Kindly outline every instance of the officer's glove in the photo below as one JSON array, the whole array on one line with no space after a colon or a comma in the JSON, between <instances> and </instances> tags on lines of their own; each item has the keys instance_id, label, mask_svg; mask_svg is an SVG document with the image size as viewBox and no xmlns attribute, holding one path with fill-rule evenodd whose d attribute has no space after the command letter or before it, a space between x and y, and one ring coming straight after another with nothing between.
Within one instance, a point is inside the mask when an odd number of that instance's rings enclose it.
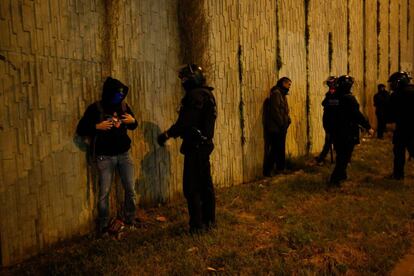
<instances>
[{"instance_id":1,"label":"officer's glove","mask_svg":"<svg viewBox=\"0 0 414 276\"><path fill-rule=\"evenodd\" d=\"M162 133L158 136L157 141L160 146L164 146L166 141L167 141L169 137L168 136L166 132L165 132L163 133Z\"/></svg>"}]
</instances>

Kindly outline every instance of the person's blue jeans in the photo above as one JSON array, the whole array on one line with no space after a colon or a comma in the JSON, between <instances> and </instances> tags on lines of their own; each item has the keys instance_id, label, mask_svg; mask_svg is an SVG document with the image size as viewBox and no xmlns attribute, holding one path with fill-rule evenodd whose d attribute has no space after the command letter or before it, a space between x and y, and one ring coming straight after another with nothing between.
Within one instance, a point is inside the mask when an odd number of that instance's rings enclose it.
<instances>
[{"instance_id":1,"label":"person's blue jeans","mask_svg":"<svg viewBox=\"0 0 414 276\"><path fill-rule=\"evenodd\" d=\"M97 164L99 175L99 192L98 207L99 229L102 230L108 226L109 220L109 195L115 168L118 172L125 192L124 205L125 223L132 223L135 218L136 209L135 202L134 172L133 162L127 150L127 152L113 156L102 156L104 155L97 156Z\"/></svg>"}]
</instances>

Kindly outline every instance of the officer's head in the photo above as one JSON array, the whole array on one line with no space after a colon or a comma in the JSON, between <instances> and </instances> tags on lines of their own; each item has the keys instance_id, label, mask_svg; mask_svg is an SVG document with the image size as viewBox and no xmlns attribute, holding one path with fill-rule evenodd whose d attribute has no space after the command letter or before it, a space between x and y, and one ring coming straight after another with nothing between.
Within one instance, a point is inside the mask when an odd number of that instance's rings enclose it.
<instances>
[{"instance_id":1,"label":"officer's head","mask_svg":"<svg viewBox=\"0 0 414 276\"><path fill-rule=\"evenodd\" d=\"M378 84L378 91L384 91L386 87L384 84Z\"/></svg>"},{"instance_id":2,"label":"officer's head","mask_svg":"<svg viewBox=\"0 0 414 276\"><path fill-rule=\"evenodd\" d=\"M338 79L334 76L330 76L326 79L325 83L329 88L333 87L335 83L335 80Z\"/></svg>"},{"instance_id":3,"label":"officer's head","mask_svg":"<svg viewBox=\"0 0 414 276\"><path fill-rule=\"evenodd\" d=\"M335 82L335 88L338 93L345 94L351 93L351 89L354 82L354 78L348 75L343 75L339 77L338 77Z\"/></svg>"},{"instance_id":4,"label":"officer's head","mask_svg":"<svg viewBox=\"0 0 414 276\"><path fill-rule=\"evenodd\" d=\"M388 80L388 82L390 85L391 90L395 91L399 89L404 87L410 83L410 77L407 72L403 71L399 71L392 74L390 76Z\"/></svg>"},{"instance_id":5,"label":"officer's head","mask_svg":"<svg viewBox=\"0 0 414 276\"><path fill-rule=\"evenodd\" d=\"M183 86L185 90L190 90L198 87L202 87L205 84L206 80L203 73L202 68L194 64L188 64L186 65L180 69L179 73L179 77Z\"/></svg>"},{"instance_id":6,"label":"officer's head","mask_svg":"<svg viewBox=\"0 0 414 276\"><path fill-rule=\"evenodd\" d=\"M276 86L282 89L286 94L288 93L291 86L292 82L288 77L284 77L280 78L277 82Z\"/></svg>"}]
</instances>

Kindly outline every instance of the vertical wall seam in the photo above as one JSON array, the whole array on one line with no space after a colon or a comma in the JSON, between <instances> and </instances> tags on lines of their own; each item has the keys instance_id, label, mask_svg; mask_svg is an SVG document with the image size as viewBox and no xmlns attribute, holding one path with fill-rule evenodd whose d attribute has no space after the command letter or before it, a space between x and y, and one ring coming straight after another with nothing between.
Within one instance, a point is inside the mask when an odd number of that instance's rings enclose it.
<instances>
[{"instance_id":1,"label":"vertical wall seam","mask_svg":"<svg viewBox=\"0 0 414 276\"><path fill-rule=\"evenodd\" d=\"M376 39L377 43L377 79L379 79L380 75L380 60L381 56L380 51L380 34L381 30L380 13L380 6L381 8L380 0L377 0L377 6L376 4L377 14L377 19L376 23L377 33Z\"/></svg>"},{"instance_id":2,"label":"vertical wall seam","mask_svg":"<svg viewBox=\"0 0 414 276\"><path fill-rule=\"evenodd\" d=\"M398 5L398 71L401 71L401 2L399 2Z\"/></svg>"},{"instance_id":3,"label":"vertical wall seam","mask_svg":"<svg viewBox=\"0 0 414 276\"><path fill-rule=\"evenodd\" d=\"M362 109L365 113L366 109L366 105L367 89L367 69L366 71L367 65L367 54L366 45L367 47L366 38L366 0L363 0L363 31L363 58L363 90L362 105Z\"/></svg>"},{"instance_id":4,"label":"vertical wall seam","mask_svg":"<svg viewBox=\"0 0 414 276\"><path fill-rule=\"evenodd\" d=\"M275 4L276 10L275 14L276 16L276 70L277 78L281 78L280 77L279 73L283 65L282 59L281 56L280 44L279 27L279 15L278 11L279 9L278 2L280 1L276 0L276 6Z\"/></svg>"},{"instance_id":5,"label":"vertical wall seam","mask_svg":"<svg viewBox=\"0 0 414 276\"><path fill-rule=\"evenodd\" d=\"M406 29L407 27L406 37L407 41L409 41L410 21L410 0L407 0L407 10L406 8L407 15L406 13L407 20Z\"/></svg>"},{"instance_id":6,"label":"vertical wall seam","mask_svg":"<svg viewBox=\"0 0 414 276\"><path fill-rule=\"evenodd\" d=\"M241 28L240 24L241 20L241 4L240 0L239 0L237 9L238 27L238 48L237 52L239 85L239 114L241 134L241 138L240 143L242 151L242 155L241 157L242 161L242 165L243 183L245 180L244 176L245 172L246 167L245 160L244 148L246 143L245 128L244 108L243 85L243 64L242 57L243 51L241 43Z\"/></svg>"},{"instance_id":7,"label":"vertical wall seam","mask_svg":"<svg viewBox=\"0 0 414 276\"><path fill-rule=\"evenodd\" d=\"M305 7L305 30L304 37L305 35L306 55L306 109L306 140L307 138L306 145L306 154L309 154L311 150L311 129L310 123L311 125L311 120L310 115L311 117L310 108L310 97L309 93L310 89L309 76L309 62L310 64L309 55L309 41L310 37L309 16L309 6L310 0L304 0Z\"/></svg>"},{"instance_id":8,"label":"vertical wall seam","mask_svg":"<svg viewBox=\"0 0 414 276\"><path fill-rule=\"evenodd\" d=\"M328 60L329 74L332 75L332 71L333 55L333 37L332 32L329 32L328 35Z\"/></svg>"},{"instance_id":9,"label":"vertical wall seam","mask_svg":"<svg viewBox=\"0 0 414 276\"><path fill-rule=\"evenodd\" d=\"M350 72L350 57L351 53L350 40L350 12L349 1L351 0L347 0L347 74L351 73Z\"/></svg>"},{"instance_id":10,"label":"vertical wall seam","mask_svg":"<svg viewBox=\"0 0 414 276\"><path fill-rule=\"evenodd\" d=\"M389 0L388 3L388 75L390 75L391 67L391 4L391 0Z\"/></svg>"}]
</instances>

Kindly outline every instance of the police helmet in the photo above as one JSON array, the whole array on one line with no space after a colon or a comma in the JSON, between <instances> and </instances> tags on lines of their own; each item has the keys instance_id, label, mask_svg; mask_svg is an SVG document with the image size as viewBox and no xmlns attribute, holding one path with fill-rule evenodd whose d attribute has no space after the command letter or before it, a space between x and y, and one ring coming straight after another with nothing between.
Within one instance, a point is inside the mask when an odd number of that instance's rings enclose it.
<instances>
[{"instance_id":1,"label":"police helmet","mask_svg":"<svg viewBox=\"0 0 414 276\"><path fill-rule=\"evenodd\" d=\"M188 64L186 65L180 69L179 73L179 77L181 80L183 84L187 82L187 83L191 83L191 85L196 87L204 85L206 80L204 76L202 68L194 64Z\"/></svg>"},{"instance_id":2,"label":"police helmet","mask_svg":"<svg viewBox=\"0 0 414 276\"><path fill-rule=\"evenodd\" d=\"M339 77L338 77L335 82L335 87L337 90L344 91L349 91L351 88L354 82L354 78L348 75L343 75Z\"/></svg>"},{"instance_id":3,"label":"police helmet","mask_svg":"<svg viewBox=\"0 0 414 276\"><path fill-rule=\"evenodd\" d=\"M388 81L394 89L401 87L403 87L409 84L411 79L407 72L403 71L399 71L392 74L391 75L388 80Z\"/></svg>"}]
</instances>

